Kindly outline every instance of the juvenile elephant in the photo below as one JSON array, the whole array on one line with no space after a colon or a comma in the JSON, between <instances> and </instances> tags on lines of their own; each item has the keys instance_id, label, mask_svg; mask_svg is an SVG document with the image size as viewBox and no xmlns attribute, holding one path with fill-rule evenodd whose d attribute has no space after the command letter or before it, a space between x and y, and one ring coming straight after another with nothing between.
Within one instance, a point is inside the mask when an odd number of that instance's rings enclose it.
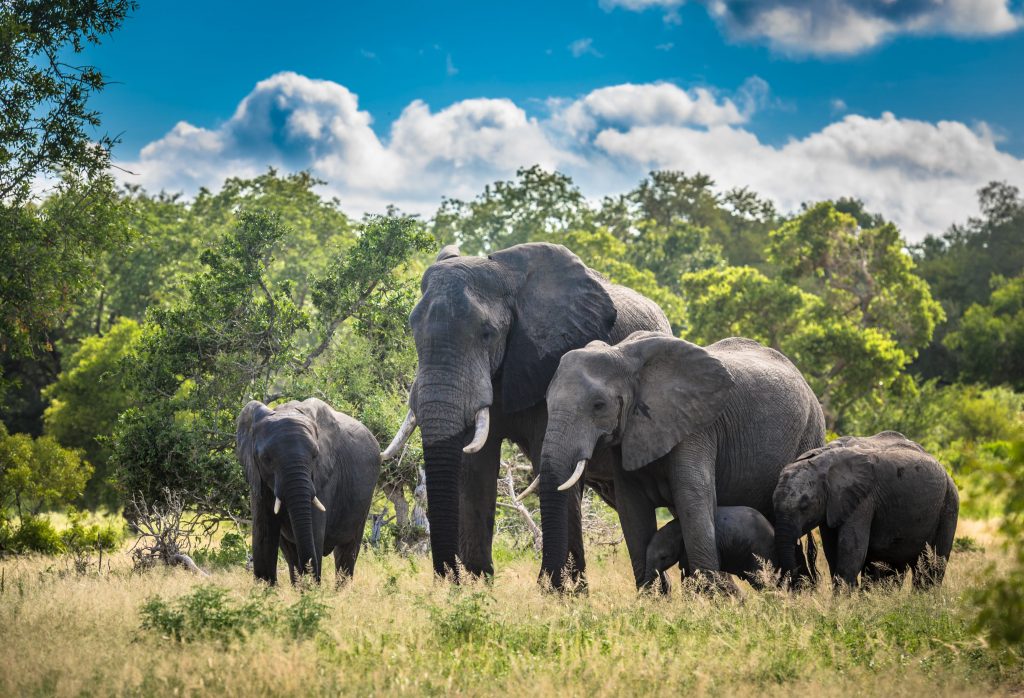
<instances>
[{"instance_id":1,"label":"juvenile elephant","mask_svg":"<svg viewBox=\"0 0 1024 698\"><path fill-rule=\"evenodd\" d=\"M654 302L627 288L610 283L563 246L531 242L482 256L462 256L454 246L445 247L422 277L420 300L409 317L419 362L409 401L411 411L383 457L399 454L403 442L417 426L422 436L433 564L436 574L456 573L456 556L471 574L493 574L492 547L501 445L506 438L516 443L537 469L547 416L543 398L561 355L596 339L617 343L637 329L671 332L667 318ZM573 512L568 544L580 573L585 566L580 515L581 486L573 491L568 505ZM602 472L603 455L599 453L586 481L611 504L611 471Z\"/></svg>"},{"instance_id":2,"label":"juvenile elephant","mask_svg":"<svg viewBox=\"0 0 1024 698\"><path fill-rule=\"evenodd\" d=\"M365 426L314 397L303 401L292 401L272 409L258 401L250 401L239 414L236 427L236 451L251 489L253 570L256 577L276 584L278 546L285 555L292 581L309 570L319 583L322 558L333 550L339 583L353 574L365 523L380 468L379 444Z\"/></svg>"},{"instance_id":3,"label":"juvenile elephant","mask_svg":"<svg viewBox=\"0 0 1024 698\"><path fill-rule=\"evenodd\" d=\"M715 539L715 511L718 506L749 506L773 521L772 497L781 469L799 454L824 442L824 418L817 399L796 367L780 353L751 340L730 337L705 348L668 336L638 331L615 347L598 341L564 356L547 392L548 422L542 451L540 492L543 533L542 574L558 589L567 559L566 533L567 503L565 492L582 476L597 444L610 444L620 460L613 469L616 506L638 586L645 584L646 550L656 530L656 507L667 506L678 516L690 566L718 578L725 588L734 589L731 580L718 574L721 565Z\"/></svg>"},{"instance_id":4,"label":"juvenile elephant","mask_svg":"<svg viewBox=\"0 0 1024 698\"><path fill-rule=\"evenodd\" d=\"M833 579L854 587L860 574L872 581L888 578L901 579L908 568L913 570L913 581L917 588L941 584L954 539L959 509L959 496L955 483L943 467L919 445L896 432L886 431L870 437L843 437L806 453L783 470L773 496L776 515L776 544L783 571L791 570L794 562L788 552L794 539L820 525L823 549ZM925 556L926 546L931 546L935 556Z\"/></svg>"},{"instance_id":5,"label":"juvenile elephant","mask_svg":"<svg viewBox=\"0 0 1024 698\"><path fill-rule=\"evenodd\" d=\"M749 507L737 506L733 507L717 507L715 519L715 538L722 571L741 577L747 581L756 589L764 588L759 574L765 562L777 567L774 529L767 519L758 511ZM658 530L648 546L644 584L652 584L656 578L664 579L663 573L678 563L686 575L691 569L683 544L681 525L678 519L674 519ZM795 553L801 573L813 579L813 571L804 564L802 547L797 542ZM813 539L809 537L808 541L813 552ZM812 551L810 565L813 569L814 556Z\"/></svg>"}]
</instances>

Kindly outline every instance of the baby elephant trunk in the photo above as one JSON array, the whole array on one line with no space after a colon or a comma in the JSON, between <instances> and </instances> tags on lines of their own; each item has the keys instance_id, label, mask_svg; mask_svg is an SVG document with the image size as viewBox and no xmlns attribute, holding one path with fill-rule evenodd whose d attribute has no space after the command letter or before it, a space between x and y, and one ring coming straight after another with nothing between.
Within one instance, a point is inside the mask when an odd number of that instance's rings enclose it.
<instances>
[{"instance_id":1,"label":"baby elephant trunk","mask_svg":"<svg viewBox=\"0 0 1024 698\"><path fill-rule=\"evenodd\" d=\"M782 572L793 578L799 574L799 565L796 557L797 541L801 531L791 519L782 518L777 521L775 528L775 539L776 555Z\"/></svg>"}]
</instances>

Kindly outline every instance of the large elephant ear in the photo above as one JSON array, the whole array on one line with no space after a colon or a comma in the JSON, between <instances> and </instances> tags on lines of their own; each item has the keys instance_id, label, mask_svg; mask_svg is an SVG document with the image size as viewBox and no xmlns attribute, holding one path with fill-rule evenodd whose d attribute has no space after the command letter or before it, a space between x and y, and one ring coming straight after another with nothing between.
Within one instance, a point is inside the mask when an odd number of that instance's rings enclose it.
<instances>
[{"instance_id":1,"label":"large elephant ear","mask_svg":"<svg viewBox=\"0 0 1024 698\"><path fill-rule=\"evenodd\" d=\"M687 437L711 425L723 411L735 383L727 367L705 349L687 341L651 332L635 332L616 347L637 366L637 387L631 411L626 417L621 446L623 467L627 470L636 470L663 456Z\"/></svg>"},{"instance_id":2,"label":"large elephant ear","mask_svg":"<svg viewBox=\"0 0 1024 698\"><path fill-rule=\"evenodd\" d=\"M584 265L580 259L565 247L546 243L526 243L492 254L489 259L512 271L517 282L513 310L514 318L510 329L502 372L502 401L505 412L515 412L532 406L542 400L563 354L595 340L608 341L617 316L615 306L598 276Z\"/></svg>"},{"instance_id":3,"label":"large elephant ear","mask_svg":"<svg viewBox=\"0 0 1024 698\"><path fill-rule=\"evenodd\" d=\"M246 478L252 488L257 488L260 482L260 477L257 465L255 461L255 443L253 433L253 426L262 419L274 412L261 402L252 399L241 411L236 421L236 454L243 467Z\"/></svg>"},{"instance_id":4,"label":"large elephant ear","mask_svg":"<svg viewBox=\"0 0 1024 698\"><path fill-rule=\"evenodd\" d=\"M854 449L843 449L825 457L836 458L828 469L826 477L826 518L828 526L835 527L841 525L872 492L875 484L874 459L870 453Z\"/></svg>"}]
</instances>

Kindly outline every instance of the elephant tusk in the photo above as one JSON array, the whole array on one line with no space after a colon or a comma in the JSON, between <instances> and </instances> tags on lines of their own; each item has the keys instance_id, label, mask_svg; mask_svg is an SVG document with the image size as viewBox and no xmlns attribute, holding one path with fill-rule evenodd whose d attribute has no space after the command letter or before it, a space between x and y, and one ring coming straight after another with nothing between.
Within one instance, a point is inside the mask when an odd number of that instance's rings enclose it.
<instances>
[{"instance_id":1,"label":"elephant tusk","mask_svg":"<svg viewBox=\"0 0 1024 698\"><path fill-rule=\"evenodd\" d=\"M281 506L282 502L279 498L275 498L274 508L273 510L275 515L279 513Z\"/></svg>"},{"instance_id":2,"label":"elephant tusk","mask_svg":"<svg viewBox=\"0 0 1024 698\"><path fill-rule=\"evenodd\" d=\"M381 453L380 457L382 462L393 458L398 454L415 429L416 425L416 418L412 410L409 410L401 426L391 442L385 450Z\"/></svg>"},{"instance_id":3,"label":"elephant tusk","mask_svg":"<svg viewBox=\"0 0 1024 698\"><path fill-rule=\"evenodd\" d=\"M582 475L587 463L587 459L582 459L577 464L575 470L568 480L557 488L560 491L564 491L574 486L578 481Z\"/></svg>"},{"instance_id":4,"label":"elephant tusk","mask_svg":"<svg viewBox=\"0 0 1024 698\"><path fill-rule=\"evenodd\" d=\"M317 496L314 496L312 500L312 504L318 509L322 512L326 512L326 509L322 502L319 500Z\"/></svg>"},{"instance_id":5,"label":"elephant tusk","mask_svg":"<svg viewBox=\"0 0 1024 698\"><path fill-rule=\"evenodd\" d=\"M489 424L490 418L489 407L484 407L477 412L475 420L475 434L473 439L463 450L464 453L476 453L483 447L487 440L489 431Z\"/></svg>"},{"instance_id":6,"label":"elephant tusk","mask_svg":"<svg viewBox=\"0 0 1024 698\"><path fill-rule=\"evenodd\" d=\"M536 490L539 484L540 477L538 476L531 482L529 486L525 489L516 497L516 501L521 502L529 494Z\"/></svg>"}]
</instances>

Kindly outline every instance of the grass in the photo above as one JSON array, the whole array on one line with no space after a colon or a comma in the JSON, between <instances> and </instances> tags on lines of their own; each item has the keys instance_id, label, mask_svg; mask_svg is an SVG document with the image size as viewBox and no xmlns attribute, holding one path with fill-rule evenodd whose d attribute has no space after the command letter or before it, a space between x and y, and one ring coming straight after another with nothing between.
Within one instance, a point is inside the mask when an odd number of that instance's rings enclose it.
<instances>
[{"instance_id":1,"label":"grass","mask_svg":"<svg viewBox=\"0 0 1024 698\"><path fill-rule=\"evenodd\" d=\"M401 695L479 694L613 696L686 691L699 694L770 695L806 690L815 695L949 695L1018 694L1024 691L1024 673L1018 656L989 648L970 628L974 613L965 595L980 584L982 567L1004 562L987 526L964 521L960 532L973 540L952 558L943 588L916 594L908 586L835 597L825 587L799 595L745 592L741 599L710 599L690 593L678 583L668 599L636 595L623 548L592 550L589 596L563 597L540 591L535 581L538 565L531 553L505 553L495 580L454 586L433 580L428 559L362 553L354 582L336 592L330 582L318 589L262 588L240 566L218 569L206 580L175 569L133 574L126 555L115 556L110 571L77 574L63 561L47 557L2 560L0 599L0 695L294 695L303 693Z\"/></svg>"}]
</instances>

